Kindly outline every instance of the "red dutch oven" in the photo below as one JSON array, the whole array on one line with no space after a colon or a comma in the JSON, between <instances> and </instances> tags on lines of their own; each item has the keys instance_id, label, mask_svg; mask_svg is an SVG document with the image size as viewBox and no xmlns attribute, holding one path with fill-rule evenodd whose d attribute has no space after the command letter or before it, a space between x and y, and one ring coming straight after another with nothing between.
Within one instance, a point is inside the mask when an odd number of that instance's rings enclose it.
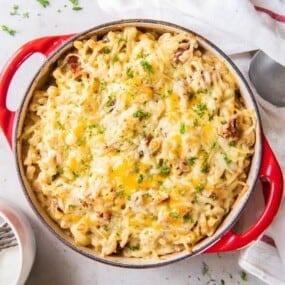
<instances>
[{"instance_id":1,"label":"red dutch oven","mask_svg":"<svg viewBox=\"0 0 285 285\"><path fill-rule=\"evenodd\" d=\"M229 57L224 54L220 49L206 39L187 29L170 23L151 20L125 20L101 25L77 35L68 35L48 36L29 41L21 47L7 63L0 75L0 125L15 155L19 179L23 187L24 192L33 209L47 227L62 241L76 251L90 258L112 265L135 268L143 268L164 265L194 255L204 253L222 252L240 249L259 238L273 220L279 208L283 191L283 182L282 173L277 161L262 131L257 107L252 93L245 79ZM25 176L24 168L21 159L21 144L19 139L22 129L28 103L39 82L43 79L55 62L64 54L70 50L74 41L84 39L94 35L101 36L112 30L117 30L127 26L135 26L139 28L154 30L160 32L178 32L185 31L197 35L200 45L214 53L225 62L228 67L235 75L245 102L248 107L255 110L257 119L255 153L253 157L248 179L249 190L239 197L233 206L231 211L226 217L213 236L204 239L194 246L192 252L185 251L165 256L158 260L131 258L116 256L103 257L89 248L77 246L71 238L48 216L39 203ZM46 60L34 78L24 96L20 107L16 113L7 109L6 100L9 86L14 75L21 65L34 53L40 53L45 56ZM265 196L265 207L257 221L245 232L241 234L234 233L232 229L235 224L253 192L258 178L262 183Z\"/></svg>"}]
</instances>

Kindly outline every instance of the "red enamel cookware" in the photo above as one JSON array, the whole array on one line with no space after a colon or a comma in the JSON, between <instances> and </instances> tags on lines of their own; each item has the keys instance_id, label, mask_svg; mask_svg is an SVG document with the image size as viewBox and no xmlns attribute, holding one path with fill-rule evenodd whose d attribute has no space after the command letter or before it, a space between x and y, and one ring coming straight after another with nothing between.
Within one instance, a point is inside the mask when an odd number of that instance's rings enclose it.
<instances>
[{"instance_id":1,"label":"red enamel cookware","mask_svg":"<svg viewBox=\"0 0 285 285\"><path fill-rule=\"evenodd\" d=\"M248 191L237 200L230 212L216 231L214 235L201 241L194 247L192 252L182 252L168 255L158 260L129 258L117 256L102 257L89 248L76 246L72 239L64 233L44 211L35 196L25 177L19 151L20 146L17 139L21 132L28 102L39 81L48 71L52 64L71 48L74 40L87 38L95 34L100 36L112 30L128 26L133 26L155 30L160 32L165 31L175 32L184 31L195 33L184 28L165 22L149 20L125 20L102 25L78 35L70 35L48 36L33 40L23 45L8 62L0 74L0 125L15 155L19 178L23 186L23 190L33 209L47 227L61 240L76 251L90 258L106 263L119 266L139 268L152 267L170 263L196 254L237 250L258 239L271 223L277 212L282 198L283 184L282 173L277 161L262 131L257 107L252 93L245 79L229 57L224 54L220 49L206 39L198 35L200 44L205 48L209 50L225 61L230 70L235 74L245 103L256 112L257 121L255 151L247 183L249 187ZM22 103L17 112L10 111L7 107L6 100L9 86L14 75L21 65L34 53L41 53L47 58L24 95ZM232 229L252 194L257 180L261 180L266 199L264 210L256 222L244 234L235 234Z\"/></svg>"}]
</instances>

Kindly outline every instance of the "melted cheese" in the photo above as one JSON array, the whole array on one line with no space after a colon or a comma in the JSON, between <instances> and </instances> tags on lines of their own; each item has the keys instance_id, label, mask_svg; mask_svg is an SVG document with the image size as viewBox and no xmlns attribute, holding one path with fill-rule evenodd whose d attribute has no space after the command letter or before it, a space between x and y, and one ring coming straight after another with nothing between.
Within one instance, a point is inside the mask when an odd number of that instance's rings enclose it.
<instances>
[{"instance_id":1,"label":"melted cheese","mask_svg":"<svg viewBox=\"0 0 285 285\"><path fill-rule=\"evenodd\" d=\"M160 35L149 32L142 32L131 26L119 31L110 32L101 39L92 38L74 42L74 49L58 62L49 85L45 90L36 90L31 101L22 136L24 162L27 177L43 206L49 214L60 226L71 234L77 244L91 247L102 255L116 254L118 248L125 256L144 257L156 257L176 251L188 250L206 236L211 236L229 211L237 196L246 186L247 171L253 152L255 140L255 111L246 109L238 97L239 89L234 76L223 62L200 46L197 38L191 34L181 33L175 34L165 33Z\"/></svg>"}]
</instances>

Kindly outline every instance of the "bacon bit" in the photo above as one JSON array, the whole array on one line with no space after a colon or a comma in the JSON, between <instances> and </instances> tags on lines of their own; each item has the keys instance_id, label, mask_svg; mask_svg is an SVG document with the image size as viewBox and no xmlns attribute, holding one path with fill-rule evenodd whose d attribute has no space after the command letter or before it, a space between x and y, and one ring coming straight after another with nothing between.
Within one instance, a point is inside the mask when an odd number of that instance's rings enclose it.
<instances>
[{"instance_id":1,"label":"bacon bit","mask_svg":"<svg viewBox=\"0 0 285 285\"><path fill-rule=\"evenodd\" d=\"M189 172L190 168L186 160L178 159L175 163L175 168L174 168L176 171L178 175L182 175L184 173Z\"/></svg>"},{"instance_id":2,"label":"bacon bit","mask_svg":"<svg viewBox=\"0 0 285 285\"><path fill-rule=\"evenodd\" d=\"M97 212L99 218L101 218L105 220L109 220L111 219L111 215L112 215L110 211L106 210L107 211Z\"/></svg>"},{"instance_id":3,"label":"bacon bit","mask_svg":"<svg viewBox=\"0 0 285 285\"><path fill-rule=\"evenodd\" d=\"M215 192L211 192L209 196L209 198L213 199L214 201L217 200L217 194Z\"/></svg>"},{"instance_id":4,"label":"bacon bit","mask_svg":"<svg viewBox=\"0 0 285 285\"><path fill-rule=\"evenodd\" d=\"M179 47L176 52L174 58L174 64L177 65L180 63L182 63L181 58L181 57L185 52L186 51L190 48L190 44L188 39L183 39L183 40L179 42Z\"/></svg>"},{"instance_id":5,"label":"bacon bit","mask_svg":"<svg viewBox=\"0 0 285 285\"><path fill-rule=\"evenodd\" d=\"M239 139L240 135L239 131L237 127L237 120L236 118L232 120L227 124L226 124L223 130L221 135L225 138L227 139L231 139L233 141L237 141Z\"/></svg>"},{"instance_id":6,"label":"bacon bit","mask_svg":"<svg viewBox=\"0 0 285 285\"><path fill-rule=\"evenodd\" d=\"M81 199L79 199L79 201L82 205L82 206L86 208L90 206L91 204Z\"/></svg>"},{"instance_id":7,"label":"bacon bit","mask_svg":"<svg viewBox=\"0 0 285 285\"><path fill-rule=\"evenodd\" d=\"M57 205L57 210L62 213L63 213L63 210L58 206Z\"/></svg>"},{"instance_id":8,"label":"bacon bit","mask_svg":"<svg viewBox=\"0 0 285 285\"><path fill-rule=\"evenodd\" d=\"M67 64L71 71L71 72L75 74L78 73L80 66L79 60L77 56L76 55L72 55L67 58Z\"/></svg>"},{"instance_id":9,"label":"bacon bit","mask_svg":"<svg viewBox=\"0 0 285 285\"><path fill-rule=\"evenodd\" d=\"M149 134L144 137L147 147L149 145L153 137L151 134Z\"/></svg>"}]
</instances>

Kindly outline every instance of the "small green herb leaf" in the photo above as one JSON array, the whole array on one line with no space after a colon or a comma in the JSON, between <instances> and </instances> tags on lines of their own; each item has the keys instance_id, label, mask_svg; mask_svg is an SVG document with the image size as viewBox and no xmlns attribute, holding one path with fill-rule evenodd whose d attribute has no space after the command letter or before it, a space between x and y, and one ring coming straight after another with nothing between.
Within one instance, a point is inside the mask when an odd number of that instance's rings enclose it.
<instances>
[{"instance_id":1,"label":"small green herb leaf","mask_svg":"<svg viewBox=\"0 0 285 285\"><path fill-rule=\"evenodd\" d=\"M140 63L144 70L145 71L149 73L153 73L153 68L151 64L147 61L145 60L141 60Z\"/></svg>"},{"instance_id":2,"label":"small green herb leaf","mask_svg":"<svg viewBox=\"0 0 285 285\"><path fill-rule=\"evenodd\" d=\"M243 281L247 281L248 279L247 273L243 271L241 273L241 278Z\"/></svg>"},{"instance_id":3,"label":"small green herb leaf","mask_svg":"<svg viewBox=\"0 0 285 285\"><path fill-rule=\"evenodd\" d=\"M136 251L139 250L139 246L130 246L129 244L128 248L132 251Z\"/></svg>"},{"instance_id":4,"label":"small green herb leaf","mask_svg":"<svg viewBox=\"0 0 285 285\"><path fill-rule=\"evenodd\" d=\"M185 123L181 123L180 126L180 134L185 134L186 130L186 126Z\"/></svg>"},{"instance_id":5,"label":"small green herb leaf","mask_svg":"<svg viewBox=\"0 0 285 285\"><path fill-rule=\"evenodd\" d=\"M195 188L196 191L200 193L204 190L205 186L205 184L203 183L199 183L201 184L198 184Z\"/></svg>"},{"instance_id":6,"label":"small green herb leaf","mask_svg":"<svg viewBox=\"0 0 285 285\"><path fill-rule=\"evenodd\" d=\"M10 13L10 15L14 16L15 15L19 15L18 10L19 10L19 6L17 5L13 5L13 9Z\"/></svg>"},{"instance_id":7,"label":"small green herb leaf","mask_svg":"<svg viewBox=\"0 0 285 285\"><path fill-rule=\"evenodd\" d=\"M187 160L188 165L193 166L194 165L197 158L198 157L193 156L191 158L190 156Z\"/></svg>"},{"instance_id":8,"label":"small green herb leaf","mask_svg":"<svg viewBox=\"0 0 285 285\"><path fill-rule=\"evenodd\" d=\"M164 165L160 167L160 173L163 174L169 174L170 172L170 167L166 165Z\"/></svg>"},{"instance_id":9,"label":"small green herb leaf","mask_svg":"<svg viewBox=\"0 0 285 285\"><path fill-rule=\"evenodd\" d=\"M174 211L175 212L170 212L169 215L171 217L177 219L181 216L180 215L179 213Z\"/></svg>"},{"instance_id":10,"label":"small green herb leaf","mask_svg":"<svg viewBox=\"0 0 285 285\"><path fill-rule=\"evenodd\" d=\"M140 185L143 181L144 179L144 178L143 174L139 174L137 181Z\"/></svg>"},{"instance_id":11,"label":"small green herb leaf","mask_svg":"<svg viewBox=\"0 0 285 285\"><path fill-rule=\"evenodd\" d=\"M84 9L83 8L79 6L74 6L73 5L72 10L77 11Z\"/></svg>"},{"instance_id":12,"label":"small green herb leaf","mask_svg":"<svg viewBox=\"0 0 285 285\"><path fill-rule=\"evenodd\" d=\"M129 78L133 78L134 76L132 69L129 67L126 69L126 73Z\"/></svg>"},{"instance_id":13,"label":"small green herb leaf","mask_svg":"<svg viewBox=\"0 0 285 285\"><path fill-rule=\"evenodd\" d=\"M50 4L48 0L36 0L45 8Z\"/></svg>"},{"instance_id":14,"label":"small green herb leaf","mask_svg":"<svg viewBox=\"0 0 285 285\"><path fill-rule=\"evenodd\" d=\"M16 30L14 30L5 25L2 25L1 27L2 31L3 31L9 34L9 35L14 36L16 34Z\"/></svg>"},{"instance_id":15,"label":"small green herb leaf","mask_svg":"<svg viewBox=\"0 0 285 285\"><path fill-rule=\"evenodd\" d=\"M136 118L141 119L139 120L144 119L145 119L149 117L150 114L149 113L142 110L143 109L138 109L137 111L133 113L133 117Z\"/></svg>"},{"instance_id":16,"label":"small green herb leaf","mask_svg":"<svg viewBox=\"0 0 285 285\"><path fill-rule=\"evenodd\" d=\"M108 47L104 47L103 51L105 54L109 54L111 51L112 50Z\"/></svg>"},{"instance_id":17,"label":"small green herb leaf","mask_svg":"<svg viewBox=\"0 0 285 285\"><path fill-rule=\"evenodd\" d=\"M188 222L193 223L194 222L192 218L189 213L188 213L184 215L183 218L184 222Z\"/></svg>"},{"instance_id":18,"label":"small green herb leaf","mask_svg":"<svg viewBox=\"0 0 285 285\"><path fill-rule=\"evenodd\" d=\"M203 263L202 272L203 276L207 275L209 273L209 269L208 265L204 262Z\"/></svg>"},{"instance_id":19,"label":"small green herb leaf","mask_svg":"<svg viewBox=\"0 0 285 285\"><path fill-rule=\"evenodd\" d=\"M102 91L106 89L107 85L107 83L103 81L101 82L100 83L100 90Z\"/></svg>"},{"instance_id":20,"label":"small green herb leaf","mask_svg":"<svg viewBox=\"0 0 285 285\"><path fill-rule=\"evenodd\" d=\"M200 118L203 117L204 114L207 109L207 105L203 103L200 103L196 105L193 108L193 110Z\"/></svg>"}]
</instances>

